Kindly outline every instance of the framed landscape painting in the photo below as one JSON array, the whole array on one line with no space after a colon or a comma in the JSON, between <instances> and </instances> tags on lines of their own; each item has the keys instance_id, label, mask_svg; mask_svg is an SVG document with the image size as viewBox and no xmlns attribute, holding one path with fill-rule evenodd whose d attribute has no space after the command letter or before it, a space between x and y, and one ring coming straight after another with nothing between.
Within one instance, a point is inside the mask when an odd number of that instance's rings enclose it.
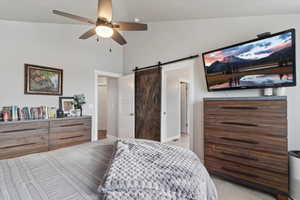
<instances>
[{"instance_id":1,"label":"framed landscape painting","mask_svg":"<svg viewBox=\"0 0 300 200\"><path fill-rule=\"evenodd\" d=\"M54 68L38 66L36 65L25 64L25 91L24 89L25 94L42 95L57 95L59 96L63 94L63 70Z\"/></svg>"}]
</instances>

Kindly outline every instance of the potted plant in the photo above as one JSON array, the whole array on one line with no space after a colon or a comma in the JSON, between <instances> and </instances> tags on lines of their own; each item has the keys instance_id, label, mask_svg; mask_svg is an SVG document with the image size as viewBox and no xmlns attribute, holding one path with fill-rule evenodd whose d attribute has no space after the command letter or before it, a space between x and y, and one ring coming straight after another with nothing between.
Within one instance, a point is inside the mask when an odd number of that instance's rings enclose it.
<instances>
[{"instance_id":1,"label":"potted plant","mask_svg":"<svg viewBox=\"0 0 300 200\"><path fill-rule=\"evenodd\" d=\"M75 109L79 109L80 111L80 116L82 116L82 107L85 103L86 105L86 99L84 94L80 94L78 95L74 95L74 105Z\"/></svg>"}]
</instances>

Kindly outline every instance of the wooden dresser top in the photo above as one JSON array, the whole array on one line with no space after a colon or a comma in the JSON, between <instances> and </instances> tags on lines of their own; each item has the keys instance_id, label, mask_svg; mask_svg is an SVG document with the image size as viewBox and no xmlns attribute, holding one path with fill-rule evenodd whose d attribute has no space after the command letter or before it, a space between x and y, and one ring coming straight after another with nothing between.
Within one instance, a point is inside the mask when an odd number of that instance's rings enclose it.
<instances>
[{"instance_id":1,"label":"wooden dresser top","mask_svg":"<svg viewBox=\"0 0 300 200\"><path fill-rule=\"evenodd\" d=\"M218 97L208 98L204 98L205 101L226 101L226 100L230 101L234 101L249 100L257 100L264 101L281 100L287 100L287 97L285 96L261 96L257 97Z\"/></svg>"}]
</instances>

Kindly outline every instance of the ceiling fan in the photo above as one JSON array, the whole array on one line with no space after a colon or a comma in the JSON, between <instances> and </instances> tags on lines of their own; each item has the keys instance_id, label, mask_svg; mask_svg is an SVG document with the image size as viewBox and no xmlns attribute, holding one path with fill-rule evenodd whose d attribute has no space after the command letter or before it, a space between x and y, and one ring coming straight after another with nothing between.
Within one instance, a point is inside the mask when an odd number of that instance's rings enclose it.
<instances>
[{"instance_id":1,"label":"ceiling fan","mask_svg":"<svg viewBox=\"0 0 300 200\"><path fill-rule=\"evenodd\" d=\"M98 14L96 22L95 20L94 20L63 12L57 10L53 10L54 14L69 18L75 20L95 25L95 27L91 29L78 38L81 39L87 39L95 35L105 38L111 38L115 41L121 45L125 45L127 43L123 36L118 32L121 31L146 31L148 27L147 28L147 24L127 22L113 22L112 19L112 0L98 0Z\"/></svg>"}]
</instances>

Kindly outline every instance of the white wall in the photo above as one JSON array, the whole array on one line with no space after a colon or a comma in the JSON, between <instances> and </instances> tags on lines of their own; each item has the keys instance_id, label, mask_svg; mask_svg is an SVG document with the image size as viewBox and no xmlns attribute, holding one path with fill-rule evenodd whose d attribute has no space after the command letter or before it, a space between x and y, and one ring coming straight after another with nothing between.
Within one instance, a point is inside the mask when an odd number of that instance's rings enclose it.
<instances>
[{"instance_id":1,"label":"white wall","mask_svg":"<svg viewBox=\"0 0 300 200\"><path fill-rule=\"evenodd\" d=\"M149 31L141 33L129 32L126 36L128 44L125 48L125 73L130 73L135 66L145 66L154 64L161 60L162 62L202 53L206 51L214 49L255 38L257 34L269 31L276 32L291 28L298 28L297 37L300 38L300 15L285 15L280 16L273 16L253 17L233 18L198 20L153 23L149 24ZM207 92L202 60L199 58L195 60L195 69L194 73L195 85L194 124L195 138L194 142L195 150L201 157L203 150L203 128L202 107L203 97L214 96L255 96L259 95L259 90L254 90L234 91L211 93ZM300 86L287 89L288 102L289 102L288 110L289 126L289 149L300 149L300 136L299 131L300 125L300 115L299 108L300 96L299 92ZM297 54L297 59L300 60L300 54ZM296 48L300 49L299 41ZM300 69L297 73L299 80L299 75Z\"/></svg>"},{"instance_id":2,"label":"white wall","mask_svg":"<svg viewBox=\"0 0 300 200\"><path fill-rule=\"evenodd\" d=\"M108 106L107 118L107 134L113 136L117 137L118 135L118 112L119 114L118 107L118 92L119 94L118 85L118 79L114 78L108 78L107 89L107 97L108 101L107 106Z\"/></svg>"},{"instance_id":3,"label":"white wall","mask_svg":"<svg viewBox=\"0 0 300 200\"><path fill-rule=\"evenodd\" d=\"M0 49L1 54L0 63L0 106L10 105L33 106L45 105L58 107L58 96L24 95L24 63L61 68L64 70L64 96L72 96L79 93L84 93L87 98L87 106L84 107L84 113L94 115L94 96L95 78L94 73L95 69L105 71L120 73L123 71L123 48L111 41L106 39L103 43L98 43L93 39L83 41L78 39L80 35L90 28L90 26L80 25L76 25L37 23L31 23L7 21L0 20ZM109 48L112 48L112 53L109 52Z\"/></svg>"}]
</instances>

